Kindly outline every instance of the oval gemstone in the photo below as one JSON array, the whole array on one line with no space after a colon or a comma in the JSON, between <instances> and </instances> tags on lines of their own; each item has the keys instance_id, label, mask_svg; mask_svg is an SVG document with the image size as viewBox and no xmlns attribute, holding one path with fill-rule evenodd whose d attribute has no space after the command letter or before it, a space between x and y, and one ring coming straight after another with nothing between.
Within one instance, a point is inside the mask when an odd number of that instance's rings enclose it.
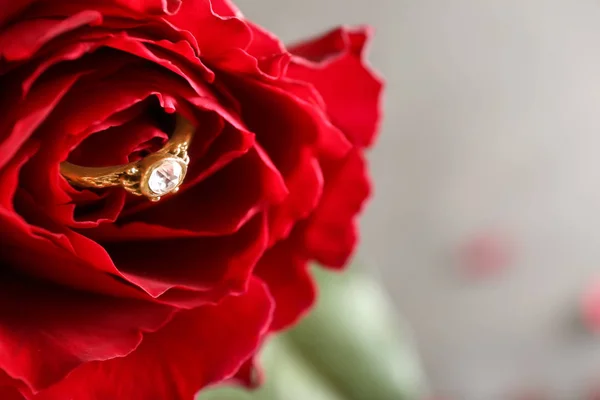
<instances>
[{"instance_id":1,"label":"oval gemstone","mask_svg":"<svg viewBox=\"0 0 600 400\"><path fill-rule=\"evenodd\" d=\"M165 159L152 170L148 183L150 190L158 195L163 195L175 189L181 183L183 171L182 166L177 161L170 159Z\"/></svg>"}]
</instances>

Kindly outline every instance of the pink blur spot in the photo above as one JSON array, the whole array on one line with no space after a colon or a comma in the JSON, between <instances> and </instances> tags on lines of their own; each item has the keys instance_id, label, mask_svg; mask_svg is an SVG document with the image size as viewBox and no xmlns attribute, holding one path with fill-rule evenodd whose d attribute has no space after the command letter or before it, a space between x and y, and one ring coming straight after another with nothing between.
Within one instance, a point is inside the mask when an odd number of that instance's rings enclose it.
<instances>
[{"instance_id":1,"label":"pink blur spot","mask_svg":"<svg viewBox=\"0 0 600 400\"><path fill-rule=\"evenodd\" d=\"M596 280L583 294L581 304L581 313L583 321L586 327L593 332L600 333L600 281ZM600 399L600 390L598 396L591 398Z\"/></svg>"},{"instance_id":2,"label":"pink blur spot","mask_svg":"<svg viewBox=\"0 0 600 400\"><path fill-rule=\"evenodd\" d=\"M511 241L499 234L495 233L485 233L476 235L467 241L462 247L460 256L462 266L468 275L474 277L487 277L494 275L503 270L512 263L514 255L514 247Z\"/></svg>"},{"instance_id":3,"label":"pink blur spot","mask_svg":"<svg viewBox=\"0 0 600 400\"><path fill-rule=\"evenodd\" d=\"M600 388L596 388L591 391L586 398L586 400L600 400Z\"/></svg>"}]
</instances>

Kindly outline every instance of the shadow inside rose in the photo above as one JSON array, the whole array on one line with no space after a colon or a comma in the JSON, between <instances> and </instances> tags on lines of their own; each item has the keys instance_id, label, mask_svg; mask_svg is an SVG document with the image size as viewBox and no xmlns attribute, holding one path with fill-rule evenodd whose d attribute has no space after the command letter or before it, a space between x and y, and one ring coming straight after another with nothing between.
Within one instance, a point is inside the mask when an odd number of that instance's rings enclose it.
<instances>
[{"instance_id":1,"label":"shadow inside rose","mask_svg":"<svg viewBox=\"0 0 600 400\"><path fill-rule=\"evenodd\" d=\"M175 126L175 117L164 112L156 98L150 98L114 115L107 121L91 128L82 136L86 136L69 154L67 160L73 164L94 167L112 166L137 161L149 154L157 151L165 145Z\"/></svg>"}]
</instances>

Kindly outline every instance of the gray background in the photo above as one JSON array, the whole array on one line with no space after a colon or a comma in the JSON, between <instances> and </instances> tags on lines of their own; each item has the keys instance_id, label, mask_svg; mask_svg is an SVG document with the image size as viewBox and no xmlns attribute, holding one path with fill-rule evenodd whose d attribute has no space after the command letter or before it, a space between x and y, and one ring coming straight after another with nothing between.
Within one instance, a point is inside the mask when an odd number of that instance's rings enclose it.
<instances>
[{"instance_id":1,"label":"gray background","mask_svg":"<svg viewBox=\"0 0 600 400\"><path fill-rule=\"evenodd\" d=\"M387 79L386 118L380 140L370 156L377 192L363 219L363 240L358 258L374 267L386 284L401 313L408 318L416 333L420 352L435 393L457 400L505 400L540 391L550 399L584 399L595 381L600 387L600 338L577 329L576 319L581 294L600 272L600 3L586 0L370 0L236 0L246 15L290 42L340 24L369 23L377 29L370 60ZM489 278L469 279L460 261L461 244L492 232L511 243L513 258L506 269Z\"/></svg>"}]
</instances>

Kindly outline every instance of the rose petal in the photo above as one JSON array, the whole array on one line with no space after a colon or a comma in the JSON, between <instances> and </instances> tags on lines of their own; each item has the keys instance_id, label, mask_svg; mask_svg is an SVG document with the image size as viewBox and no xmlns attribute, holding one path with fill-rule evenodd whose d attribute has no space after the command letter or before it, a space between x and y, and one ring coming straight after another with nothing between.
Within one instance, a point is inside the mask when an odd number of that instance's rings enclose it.
<instances>
[{"instance_id":1,"label":"rose petal","mask_svg":"<svg viewBox=\"0 0 600 400\"><path fill-rule=\"evenodd\" d=\"M119 297L148 300L181 308L188 308L216 301L234 289L239 291L244 283L236 281L224 281L222 285L213 287L211 292L201 292L181 289L167 283L156 284L142 278L128 280L126 276L117 269L103 247L83 236L70 231L60 234L54 234L29 225L12 212L6 212L0 207L0 241L3 251L3 265L30 275L84 291L109 295ZM254 266L252 262L240 266L250 269ZM262 242L263 238L255 235L253 239ZM237 270L241 276L245 276L242 270Z\"/></svg>"},{"instance_id":2,"label":"rose petal","mask_svg":"<svg viewBox=\"0 0 600 400\"><path fill-rule=\"evenodd\" d=\"M212 6L213 12L218 15L222 17L234 17L243 18L241 11L234 5L232 1L228 0L209 0Z\"/></svg>"},{"instance_id":3,"label":"rose petal","mask_svg":"<svg viewBox=\"0 0 600 400\"><path fill-rule=\"evenodd\" d=\"M253 280L244 294L227 298L217 305L202 307L194 310L181 312L173 321L156 333L145 335L144 340L137 350L125 357L98 363L89 363L72 372L66 379L37 396L34 400L63 400L67 397L72 400L129 399L162 400L190 400L199 389L232 376L257 348L270 323L272 303L268 292L259 281Z\"/></svg>"},{"instance_id":4,"label":"rose petal","mask_svg":"<svg viewBox=\"0 0 600 400\"><path fill-rule=\"evenodd\" d=\"M281 79L285 72L291 56L288 52L276 54L260 58L248 53L248 51L238 48L234 48L228 52L217 57L210 59L212 65L216 65L220 71L226 71L239 76L250 76L257 77L266 82L276 82Z\"/></svg>"},{"instance_id":5,"label":"rose petal","mask_svg":"<svg viewBox=\"0 0 600 400\"><path fill-rule=\"evenodd\" d=\"M88 228L95 227L104 223L112 223L116 221L125 205L127 193L122 190L114 190L103 196L99 196L87 201L81 200L77 202L73 212L73 222L70 226L75 227Z\"/></svg>"},{"instance_id":6,"label":"rose petal","mask_svg":"<svg viewBox=\"0 0 600 400\"><path fill-rule=\"evenodd\" d=\"M62 20L50 19L44 19L24 20L12 25L0 34L0 58L4 58L9 61L28 60L38 50L45 44L58 36L86 25L99 25L102 21L102 16L98 11L86 10L71 16Z\"/></svg>"},{"instance_id":7,"label":"rose petal","mask_svg":"<svg viewBox=\"0 0 600 400\"><path fill-rule=\"evenodd\" d=\"M270 293L274 300L275 306L273 320L269 331L279 331L293 324L303 316L311 307L314 302L316 294L316 288L308 271L307 258L299 253L300 247L291 239L280 242L266 252L256 267L255 274L267 284Z\"/></svg>"},{"instance_id":8,"label":"rose petal","mask_svg":"<svg viewBox=\"0 0 600 400\"><path fill-rule=\"evenodd\" d=\"M14 378L23 380L32 390L37 391L61 380L69 371L83 363L98 360L103 361L128 354L138 346L142 339L142 332L155 331L168 321L172 312L172 308L139 301L114 298L73 291L67 288L54 286L46 282L36 282L19 277L12 277L5 273L0 284L0 368Z\"/></svg>"},{"instance_id":9,"label":"rose petal","mask_svg":"<svg viewBox=\"0 0 600 400\"><path fill-rule=\"evenodd\" d=\"M0 9L3 12L0 12L0 27L27 8L29 6L37 0L23 0L19 1L9 0L0 0Z\"/></svg>"},{"instance_id":10,"label":"rose petal","mask_svg":"<svg viewBox=\"0 0 600 400\"><path fill-rule=\"evenodd\" d=\"M351 145L337 128L330 124L325 116L317 106L301 99L283 88L253 80L245 80L233 76L225 79L229 86L236 94L242 105L242 118L251 131L256 133L258 142L264 148L280 171L285 175L297 164L303 146L318 147L321 153L338 157L342 157L350 150ZM265 114L271 118L264 118Z\"/></svg>"},{"instance_id":11,"label":"rose petal","mask_svg":"<svg viewBox=\"0 0 600 400\"><path fill-rule=\"evenodd\" d=\"M189 187L193 187L228 165L233 161L249 152L255 144L255 137L252 133L235 128L229 123L225 123L220 117L218 134L213 135L214 140L207 142L202 152L195 153L193 149L197 146L198 142L194 140L190 153L191 160L188 170L188 174L183 189ZM198 133L204 137L210 135L211 129L207 129L208 127L206 123L201 123L198 129Z\"/></svg>"},{"instance_id":12,"label":"rose petal","mask_svg":"<svg viewBox=\"0 0 600 400\"><path fill-rule=\"evenodd\" d=\"M64 284L77 289L120 296L135 298L149 298L144 292L123 281L118 280L113 276L106 273L107 267L95 269L90 267L87 262L75 254L70 238L56 226L54 233L27 223L22 217L23 203L17 214L13 211L0 207L0 240L2 251L2 263L9 268L17 270L29 275ZM41 215L37 218L47 218L47 216ZM24 198L23 193L18 194ZM21 204L23 199L18 199Z\"/></svg>"},{"instance_id":13,"label":"rose petal","mask_svg":"<svg viewBox=\"0 0 600 400\"><path fill-rule=\"evenodd\" d=\"M177 14L166 19L179 28L191 32L197 41L201 56L206 57L211 60L220 58L225 54L232 49L245 49L251 41L251 34L250 30L244 21L237 17L225 16L220 16L213 11L213 7L210 1L206 0L186 0ZM219 4L220 11L224 11L225 4ZM219 38L219 40L214 40L214 38Z\"/></svg>"},{"instance_id":14,"label":"rose petal","mask_svg":"<svg viewBox=\"0 0 600 400\"><path fill-rule=\"evenodd\" d=\"M147 45L133 38L129 37L125 34L109 35L110 39L106 41L105 46L133 54L139 57L153 62L185 79L198 95L204 96L208 96L210 92L206 85L206 78L212 79L212 72L201 62L199 58L188 54L188 57L182 57L182 52L176 50L182 48L187 51L189 47L188 43L182 42L179 44L169 44L165 41L153 41L154 45ZM169 49L165 53L164 49Z\"/></svg>"},{"instance_id":15,"label":"rose petal","mask_svg":"<svg viewBox=\"0 0 600 400\"><path fill-rule=\"evenodd\" d=\"M148 14L167 14L171 15L178 12L182 4L183 0L111 0L118 4L129 8L137 12ZM101 3L107 0L101 0L100 3Z\"/></svg>"},{"instance_id":16,"label":"rose petal","mask_svg":"<svg viewBox=\"0 0 600 400\"><path fill-rule=\"evenodd\" d=\"M161 38L175 43L181 40L188 41L197 54L197 44L194 37L188 32L178 28L164 19L163 10L169 15L169 10L162 7L152 7L162 0L139 0L139 6L127 7L128 0L94 0L93 2L81 1L37 1L27 9L26 18L31 20L38 19L64 19L83 11L93 10L99 12L103 18L102 28L96 28L91 30L109 28L114 32L145 33L146 37ZM167 0L163 2L173 11L177 11L175 9L179 0ZM75 34L69 36L80 42L80 37ZM139 11L144 9L153 15Z\"/></svg>"},{"instance_id":17,"label":"rose petal","mask_svg":"<svg viewBox=\"0 0 600 400\"><path fill-rule=\"evenodd\" d=\"M160 296L167 291L174 288L182 288L200 291L214 292L218 298L228 291L240 292L244 289L255 265L266 249L268 238L266 218L259 214L233 235L210 238L193 238L161 240L155 249L146 241L131 241L116 243L105 243L104 247L127 280L141 287L154 297Z\"/></svg>"},{"instance_id":18,"label":"rose petal","mask_svg":"<svg viewBox=\"0 0 600 400\"><path fill-rule=\"evenodd\" d=\"M26 398L20 393L18 389L11 385L6 385L8 386L0 386L0 398L4 400L26 400Z\"/></svg>"},{"instance_id":19,"label":"rose petal","mask_svg":"<svg viewBox=\"0 0 600 400\"><path fill-rule=\"evenodd\" d=\"M69 76L59 77L51 81L40 82L34 93L32 94L22 102L14 101L14 106L5 112L5 120L15 124L11 126L4 126L0 134L0 168L2 168L6 163L30 137L36 129L48 116L62 98L79 78L79 74L74 74Z\"/></svg>"},{"instance_id":20,"label":"rose petal","mask_svg":"<svg viewBox=\"0 0 600 400\"><path fill-rule=\"evenodd\" d=\"M190 31L197 41L200 49L201 56L220 69L245 74L256 75L267 80L281 77L287 66L290 56L281 43L271 34L243 18L242 14L227 1L220 0L211 2L199 0L190 0L185 3L182 12L169 20L178 27ZM220 37L218 44L209 38Z\"/></svg>"},{"instance_id":21,"label":"rose petal","mask_svg":"<svg viewBox=\"0 0 600 400\"><path fill-rule=\"evenodd\" d=\"M340 268L345 265L353 250L357 240L356 217L370 193L370 184L366 172L365 161L359 151L353 150L341 164L323 165L323 171L325 179L325 189L319 205L307 222L306 230L303 232L306 249L310 257L327 266Z\"/></svg>"},{"instance_id":22,"label":"rose petal","mask_svg":"<svg viewBox=\"0 0 600 400\"><path fill-rule=\"evenodd\" d=\"M152 16L160 16L174 14L178 12L181 6L182 0L94 0L93 5L87 2L72 2L68 1L60 2L49 2L52 7L48 7L56 13L52 15L63 13L66 15L72 15L75 10L92 7L101 10L105 14L112 15L116 12L116 15L149 19ZM49 6L43 1L38 3L39 9L34 11L44 10L44 8Z\"/></svg>"},{"instance_id":23,"label":"rose petal","mask_svg":"<svg viewBox=\"0 0 600 400\"><path fill-rule=\"evenodd\" d=\"M260 59L267 58L287 53L285 47L278 37L273 34L262 27L253 23L250 21L246 21L252 32L252 40L249 47L245 50L251 55Z\"/></svg>"},{"instance_id":24,"label":"rose petal","mask_svg":"<svg viewBox=\"0 0 600 400\"><path fill-rule=\"evenodd\" d=\"M296 222L308 216L311 211L317 206L322 194L324 182L320 166L317 160L307 148L301 154L296 168L285 177L287 187L290 193L284 202L271 208L269 212L270 228L270 243L272 244L288 235Z\"/></svg>"},{"instance_id":25,"label":"rose petal","mask_svg":"<svg viewBox=\"0 0 600 400\"><path fill-rule=\"evenodd\" d=\"M71 287L87 290L98 293L104 293L135 298L144 298L143 292L134 288L130 285L118 280L105 272L119 276L118 272L112 263L102 264L103 257L88 247L83 251L77 244L85 243L86 239L56 224L44 213L40 213L33 198L21 188L15 194L16 182L14 187L7 186L0 210L0 242L3 249L3 262L6 266L34 276L69 285ZM9 183L15 180L21 167L35 149L35 142L30 141L8 167L0 172L0 180ZM86 261L77 255L78 250L80 254L91 255L94 264L100 262L100 267L95 269L87 265ZM50 231L39 226L50 226Z\"/></svg>"},{"instance_id":26,"label":"rose petal","mask_svg":"<svg viewBox=\"0 0 600 400\"><path fill-rule=\"evenodd\" d=\"M195 39L189 37L189 33L181 32L168 24L145 20L141 21L126 19L121 15L117 18L106 17L101 26L75 32L55 38L45 45L35 56L42 60L29 77L23 80L23 86L26 92L34 81L52 66L60 62L79 59L85 54L94 52L103 47L109 47L127 52L156 63L161 66L178 74L188 81L193 86L214 81L214 72L207 68L197 56ZM62 17L58 16L48 21L54 21ZM160 36L163 40L156 40Z\"/></svg>"},{"instance_id":27,"label":"rose petal","mask_svg":"<svg viewBox=\"0 0 600 400\"><path fill-rule=\"evenodd\" d=\"M298 55L291 61L287 75L293 78L312 83L322 96L326 104L327 111L333 123L343 131L354 145L361 147L366 147L372 144L381 117L380 102L382 86L382 82L364 62L364 47L370 32L365 29L350 31L340 28L310 42L304 43L292 48L291 52Z\"/></svg>"},{"instance_id":28,"label":"rose petal","mask_svg":"<svg viewBox=\"0 0 600 400\"><path fill-rule=\"evenodd\" d=\"M15 156L3 169L0 169L0 182L2 182L2 189L0 192L0 206L11 212L14 211L14 197L18 187L19 174L23 166L35 153L39 149L39 145L36 141L30 140L24 146L20 148Z\"/></svg>"},{"instance_id":29,"label":"rose petal","mask_svg":"<svg viewBox=\"0 0 600 400\"><path fill-rule=\"evenodd\" d=\"M2 370L0 368L0 399L7 400L25 400L25 397L20 393L19 389L23 390L25 385L21 381L14 379L8 375Z\"/></svg>"},{"instance_id":30,"label":"rose petal","mask_svg":"<svg viewBox=\"0 0 600 400\"><path fill-rule=\"evenodd\" d=\"M106 166L124 164L128 163L132 154L139 150L142 146L152 141L156 141L159 149L168 139L168 135L157 126L157 122L152 120L149 115L143 115L136 119L125 123L93 134L89 136L72 151L69 156L69 161L76 164L92 167ZM98 149L106 149L103 151L98 151Z\"/></svg>"}]
</instances>

